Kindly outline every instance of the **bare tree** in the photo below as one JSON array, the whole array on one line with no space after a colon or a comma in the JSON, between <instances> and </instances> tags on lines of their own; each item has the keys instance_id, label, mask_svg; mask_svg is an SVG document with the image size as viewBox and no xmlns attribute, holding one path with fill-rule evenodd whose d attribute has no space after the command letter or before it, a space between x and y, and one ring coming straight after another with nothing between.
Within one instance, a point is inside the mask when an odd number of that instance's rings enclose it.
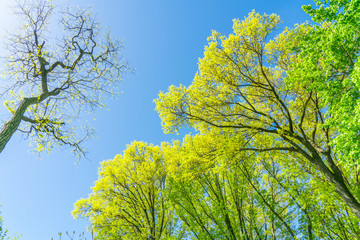
<instances>
[{"instance_id":1,"label":"bare tree","mask_svg":"<svg viewBox=\"0 0 360 240\"><path fill-rule=\"evenodd\" d=\"M66 236L65 238L69 240L77 240L75 239L82 240L87 240L87 238L85 236L84 232L83 232L77 236L76 235L74 230L72 234L68 232L66 232ZM61 232L57 233L59 234L59 240L63 239L61 238L63 234ZM94 238L94 236L92 232L91 234L91 240L95 239ZM54 240L54 238L50 239L53 240Z\"/></svg>"},{"instance_id":2,"label":"bare tree","mask_svg":"<svg viewBox=\"0 0 360 240\"><path fill-rule=\"evenodd\" d=\"M0 133L0 153L17 130L29 136L37 144L37 150L49 150L56 145L68 145L77 156L84 156L86 152L82 145L83 141L93 134L93 130L85 125L77 116L84 111L91 111L104 106L101 100L102 95L112 95L116 93L123 74L129 67L120 52L122 45L120 41L114 39L96 20L90 9L79 9L70 7L60 11L52 5L51 1L41 0L25 0L16 2L15 13L21 20L22 25L17 31L8 34L7 49L10 53L4 59L6 68L5 73L7 85L1 96L8 99L5 104L12 115L10 120L4 123ZM49 27L50 19L53 15L59 17L59 21ZM50 34L50 28L55 31Z\"/></svg>"}]
</instances>

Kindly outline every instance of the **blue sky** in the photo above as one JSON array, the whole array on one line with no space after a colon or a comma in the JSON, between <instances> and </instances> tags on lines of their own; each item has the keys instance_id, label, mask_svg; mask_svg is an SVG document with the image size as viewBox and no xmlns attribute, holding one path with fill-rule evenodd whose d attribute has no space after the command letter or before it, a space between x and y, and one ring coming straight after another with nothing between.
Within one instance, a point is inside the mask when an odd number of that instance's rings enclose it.
<instances>
[{"instance_id":1,"label":"blue sky","mask_svg":"<svg viewBox=\"0 0 360 240\"><path fill-rule=\"evenodd\" d=\"M282 26L290 26L310 19L301 9L301 5L312 3L310 1L282 0L271 1L265 0L244 1L240 0L154 0L150 1L144 0L73 0L70 4L82 7L92 6L101 24L110 28L113 35L123 40L125 48L124 55L135 69L135 73L126 75L121 88L122 94L115 99L106 99L109 110L99 109L95 117L89 115L89 120L97 131L97 137L89 141L86 145L90 153L89 160L84 159L75 165L76 160L67 149L57 149L49 154L43 154L41 158L33 153L28 141L19 133L14 135L0 156L0 210L10 234L18 233L23 235L23 240L43 240L58 239L58 232L72 231L81 232L85 230L86 220L72 220L71 213L76 200L87 197L97 176L97 170L101 161L109 159L123 152L128 144L135 140L156 144L182 137L178 135L166 135L162 132L160 119L155 111L153 101L160 91L166 91L170 85L190 84L197 69L198 58L202 56L207 37L211 35L211 30L216 30L227 36L232 30L232 19L236 18L243 19L253 9L260 13L278 13L284 22ZM16 22L8 7L12 1L0 0L0 33L4 36L4 28L11 29ZM7 121L6 109L0 104L0 122ZM53 0L54 5L63 6L67 1ZM0 47L3 47L3 37L0 37ZM6 99L0 99L1 103Z\"/></svg>"}]
</instances>

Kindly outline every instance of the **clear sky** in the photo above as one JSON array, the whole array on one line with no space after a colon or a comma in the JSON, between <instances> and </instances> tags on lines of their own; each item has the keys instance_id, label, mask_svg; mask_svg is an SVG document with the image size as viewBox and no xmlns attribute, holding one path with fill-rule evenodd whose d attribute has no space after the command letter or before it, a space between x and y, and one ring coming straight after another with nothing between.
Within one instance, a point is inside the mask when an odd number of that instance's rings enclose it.
<instances>
[{"instance_id":1,"label":"clear sky","mask_svg":"<svg viewBox=\"0 0 360 240\"><path fill-rule=\"evenodd\" d=\"M90 140L86 145L90 152L89 160L84 159L75 165L76 160L66 148L56 150L49 154L44 154L41 158L33 153L28 141L18 133L12 138L0 156L0 204L5 226L11 234L18 233L22 234L24 240L43 240L58 239L58 232L72 231L81 232L85 230L86 221L72 219L71 214L74 204L78 199L87 197L97 176L97 170L101 161L113 158L117 154L122 153L126 146L135 140L158 144L163 141L170 141L182 136L163 134L160 121L153 102L160 90L165 92L170 85L190 84L197 69L198 58L202 56L207 37L211 35L211 30L216 30L227 35L232 32L232 19L236 18L243 19L253 9L260 13L278 13L284 22L282 26L290 26L310 19L301 9L301 5L312 3L308 0L251 0L117 0L72 0L70 4L82 7L92 6L101 24L110 28L113 35L123 40L125 48L124 53L132 67L136 69L134 74L125 75L121 91L124 93L117 98L106 100L109 110L98 110L96 117L88 116L92 124L97 130L97 138ZM3 36L6 27L10 31L16 22L8 7L11 0L0 0L0 30ZM0 103L0 123L7 120L6 108ZM53 0L54 5L63 6L67 1ZM0 49L4 39L0 37ZM6 99L0 99L1 103Z\"/></svg>"}]
</instances>

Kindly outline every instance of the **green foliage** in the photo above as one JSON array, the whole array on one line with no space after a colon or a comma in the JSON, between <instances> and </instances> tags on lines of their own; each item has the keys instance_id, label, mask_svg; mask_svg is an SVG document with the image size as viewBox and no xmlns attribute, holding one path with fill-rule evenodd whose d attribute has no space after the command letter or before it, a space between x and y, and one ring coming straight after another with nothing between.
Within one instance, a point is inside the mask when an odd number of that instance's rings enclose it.
<instances>
[{"instance_id":1,"label":"green foliage","mask_svg":"<svg viewBox=\"0 0 360 240\"><path fill-rule=\"evenodd\" d=\"M307 25L298 25L292 30L286 29L272 40L268 39L269 34L279 25L280 19L275 15L260 15L253 12L243 21L234 20L234 33L226 37L214 31L205 50L203 58L199 60L199 70L190 86L170 86L168 93L160 93L156 103L156 108L160 115L165 132L173 132L183 125L188 125L195 128L205 135L217 128L219 135L231 130L231 136L240 136L244 139L243 144L236 145L235 152L243 152L251 155L262 156L261 161L267 162L269 158L275 158L281 172L286 172L289 176L296 172L298 177L291 180L297 183L299 188L304 188L304 196L284 185L297 202L313 202L323 198L322 204L311 210L299 203L298 206L306 218L311 219L309 211L319 215L329 211L338 211L340 215L345 214L347 220L354 224L355 214L360 220L360 210L358 184L358 167L345 168L339 164L339 156L334 153L333 147L330 143L338 134L338 129L326 123L331 121L328 111L331 107L318 89L312 88L305 84L299 84L294 72L299 73L297 77L310 77L321 73L316 68L322 64L304 64L302 47L305 36L318 28ZM308 176L300 177L303 171L308 172ZM325 226L329 226L334 222L329 219ZM358 234L356 228L351 234ZM292 159L293 163L288 163L287 159ZM316 196L311 200L308 196ZM319 226L325 223L315 223ZM349 207L353 213L348 212ZM336 202L335 208L332 201Z\"/></svg>"},{"instance_id":2,"label":"green foliage","mask_svg":"<svg viewBox=\"0 0 360 240\"><path fill-rule=\"evenodd\" d=\"M0 240L4 240L6 236L6 230L3 229L3 221L1 215L0 217Z\"/></svg>"},{"instance_id":3,"label":"green foliage","mask_svg":"<svg viewBox=\"0 0 360 240\"><path fill-rule=\"evenodd\" d=\"M320 173L313 168L307 168L304 159L296 159L296 155L272 152L266 152L255 154L238 151L238 146L244 145L246 141L242 136L234 135L232 131L219 131L215 129L203 135L187 136L182 143L176 142L164 152L172 189L172 193L170 199L176 209L176 213L188 227L194 239L264 239L268 238L289 239L327 239L340 237L346 239L355 239L360 233L357 218L348 212L348 207L344 204L328 182L324 181Z\"/></svg>"},{"instance_id":4,"label":"green foliage","mask_svg":"<svg viewBox=\"0 0 360 240\"><path fill-rule=\"evenodd\" d=\"M359 80L359 76L360 26L360 4L357 0L348 1L317 1L317 7L308 6L304 6L304 10L320 25L314 27L310 34L302 39L300 46L301 54L298 62L294 64L293 69L289 74L289 81L295 83L300 83L309 90L316 91L323 102L323 106L327 106L329 119L325 122L326 126L330 126L338 131L337 135L331 142L342 165L350 167L354 165L358 166L360 153L360 133Z\"/></svg>"},{"instance_id":5,"label":"green foliage","mask_svg":"<svg viewBox=\"0 0 360 240\"><path fill-rule=\"evenodd\" d=\"M112 160L103 162L99 170L99 178L88 198L79 200L75 205L74 216L88 218L96 235L95 239L264 239L268 238L289 239L329 239L333 238L354 239L360 234L358 221L331 186L316 169L307 167L305 159L296 159L297 155L272 152L265 152L257 154L251 154L238 150L247 140L232 130L220 131L215 128L205 134L184 137L183 142L163 143L160 148L137 141L127 147L123 155L118 155ZM165 176L165 182L158 181ZM160 216L164 217L164 222L160 221ZM153 214L154 218L147 218ZM164 229L162 234L159 229Z\"/></svg>"},{"instance_id":6,"label":"green foliage","mask_svg":"<svg viewBox=\"0 0 360 240\"><path fill-rule=\"evenodd\" d=\"M178 227L178 221L174 213L174 208L167 200L167 193L165 189L167 185L167 177L164 169L162 152L159 147L154 146L141 142L133 142L126 150L123 155L118 155L112 160L104 161L99 171L99 178L92 189L93 191L88 198L79 200L75 205L75 209L72 214L76 217L82 216L90 219L91 227L98 239L182 239L182 231Z\"/></svg>"},{"instance_id":7,"label":"green foliage","mask_svg":"<svg viewBox=\"0 0 360 240\"><path fill-rule=\"evenodd\" d=\"M12 237L10 237L8 235L8 231L4 228L3 224L3 220L1 216L0 217L0 240L19 240L21 236L22 235L18 236L16 235Z\"/></svg>"}]
</instances>

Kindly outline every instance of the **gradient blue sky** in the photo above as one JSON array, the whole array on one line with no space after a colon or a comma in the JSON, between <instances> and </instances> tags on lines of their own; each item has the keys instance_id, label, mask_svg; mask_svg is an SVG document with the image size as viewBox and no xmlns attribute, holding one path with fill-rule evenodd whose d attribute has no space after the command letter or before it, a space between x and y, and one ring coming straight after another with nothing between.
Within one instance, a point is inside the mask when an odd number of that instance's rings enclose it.
<instances>
[{"instance_id":1,"label":"gradient blue sky","mask_svg":"<svg viewBox=\"0 0 360 240\"><path fill-rule=\"evenodd\" d=\"M90 115L92 125L97 129L97 138L90 140L87 145L90 152L89 160L82 160L77 165L75 158L65 149L58 149L49 154L44 154L41 159L37 154L31 153L29 142L18 133L12 138L0 156L0 210L10 234L21 233L24 240L43 240L58 239L58 232L73 231L81 232L85 230L86 221L72 219L71 212L75 201L83 197L87 197L97 176L97 170L101 161L113 158L117 154L122 153L126 146L135 140L158 144L163 141L170 141L182 136L163 134L159 117L154 110L155 106L153 102L160 90L165 92L170 85L190 84L197 69L198 58L202 56L207 37L215 30L227 35L232 32L232 19L236 18L243 19L253 9L260 13L277 13L285 23L281 27L290 26L310 19L301 9L301 5L312 3L311 1L283 0L255 0L251 1L237 0L115 0L73 0L70 4L82 7L92 6L100 22L111 29L113 35L123 40L125 48L124 53L132 67L136 69L134 74L125 75L121 89L124 93L116 99L106 99L109 110L98 110L95 121ZM4 28L11 29L16 22L9 8L10 0L0 0L0 34L4 35ZM7 116L5 108L0 104L0 122L5 121ZM67 1L53 0L54 5L63 6ZM0 48L3 48L3 37L0 40Z\"/></svg>"}]
</instances>

